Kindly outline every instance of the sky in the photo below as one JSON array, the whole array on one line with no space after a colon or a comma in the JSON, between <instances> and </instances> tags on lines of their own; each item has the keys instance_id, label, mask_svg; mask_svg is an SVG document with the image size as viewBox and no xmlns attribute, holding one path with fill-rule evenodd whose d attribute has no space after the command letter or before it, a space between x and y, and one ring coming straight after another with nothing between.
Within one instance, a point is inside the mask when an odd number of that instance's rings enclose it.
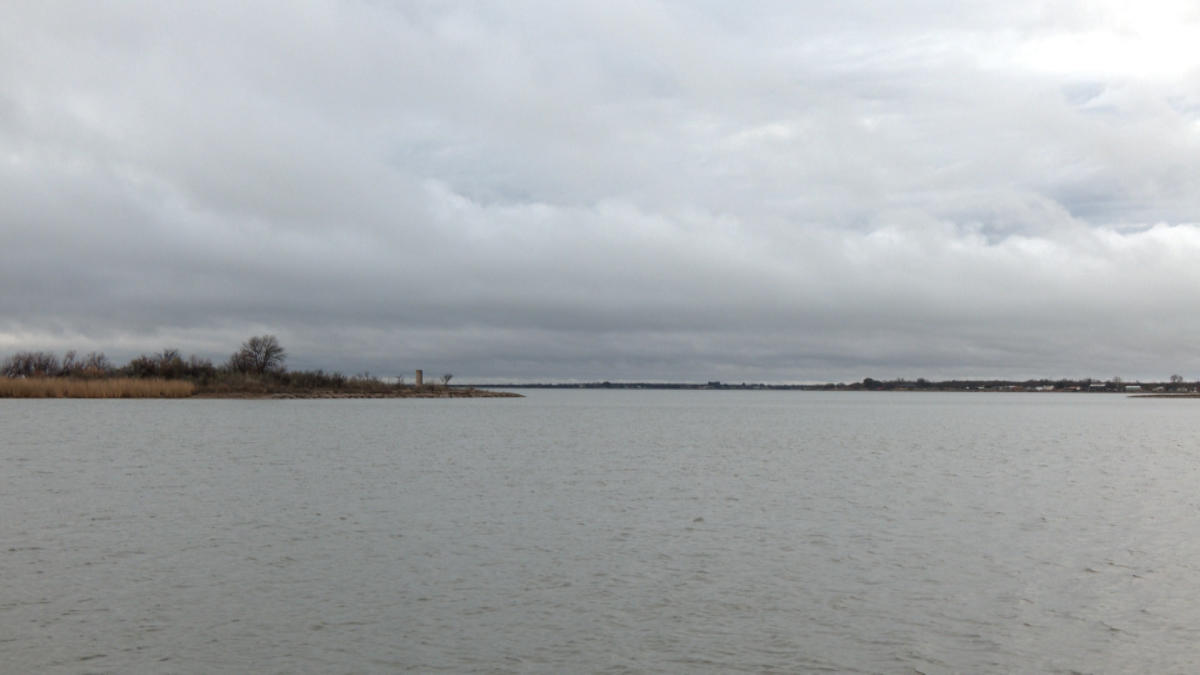
<instances>
[{"instance_id":1,"label":"sky","mask_svg":"<svg viewBox=\"0 0 1200 675\"><path fill-rule=\"evenodd\" d=\"M844 382L902 377L1200 379L1200 48L1200 7L1193 2L880 0L727 2L650 0L465 2L207 0L203 2L12 0L0 14L0 356L26 349L104 351L116 361L170 347L223 362L250 335L274 333L289 352L288 366L378 374L453 372L457 381L613 381Z\"/></svg>"}]
</instances>

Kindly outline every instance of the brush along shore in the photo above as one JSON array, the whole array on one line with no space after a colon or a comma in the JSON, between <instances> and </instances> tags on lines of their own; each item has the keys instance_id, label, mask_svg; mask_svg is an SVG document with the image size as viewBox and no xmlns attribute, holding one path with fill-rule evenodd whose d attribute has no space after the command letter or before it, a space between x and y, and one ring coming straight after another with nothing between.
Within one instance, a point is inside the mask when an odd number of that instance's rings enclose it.
<instances>
[{"instance_id":1,"label":"brush along shore","mask_svg":"<svg viewBox=\"0 0 1200 675\"><path fill-rule=\"evenodd\" d=\"M323 390L275 392L271 393L261 392L198 392L191 398L222 399L364 399L409 398L503 398L524 397L518 393L465 388L420 388L413 387L405 389L397 389L386 391L345 391Z\"/></svg>"},{"instance_id":2,"label":"brush along shore","mask_svg":"<svg viewBox=\"0 0 1200 675\"><path fill-rule=\"evenodd\" d=\"M220 399L322 399L345 398L470 398L521 397L515 393L442 386L407 386L384 383L374 379L352 378L336 381L337 386L309 387L277 378L235 377L200 383L178 379L113 377L103 378L49 377L0 377L0 398L197 398Z\"/></svg>"}]
</instances>

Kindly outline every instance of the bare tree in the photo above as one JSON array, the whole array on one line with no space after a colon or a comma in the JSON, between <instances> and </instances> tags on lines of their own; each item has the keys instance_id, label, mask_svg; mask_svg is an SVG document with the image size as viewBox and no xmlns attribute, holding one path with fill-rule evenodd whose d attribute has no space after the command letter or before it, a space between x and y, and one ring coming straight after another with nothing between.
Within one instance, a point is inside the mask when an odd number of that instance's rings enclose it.
<instances>
[{"instance_id":1,"label":"bare tree","mask_svg":"<svg viewBox=\"0 0 1200 675\"><path fill-rule=\"evenodd\" d=\"M1177 385L1183 383L1184 379L1182 375L1174 374L1170 376L1170 382Z\"/></svg>"},{"instance_id":2,"label":"bare tree","mask_svg":"<svg viewBox=\"0 0 1200 675\"><path fill-rule=\"evenodd\" d=\"M188 377L206 380L214 376L216 371L210 359L200 357L194 354L189 357L185 369Z\"/></svg>"},{"instance_id":3,"label":"bare tree","mask_svg":"<svg viewBox=\"0 0 1200 675\"><path fill-rule=\"evenodd\" d=\"M153 358L158 360L157 368L159 376L169 379L179 378L183 376L186 370L186 365L182 358L181 352L177 349L169 348L164 350Z\"/></svg>"},{"instance_id":4,"label":"bare tree","mask_svg":"<svg viewBox=\"0 0 1200 675\"><path fill-rule=\"evenodd\" d=\"M58 359L52 352L18 352L5 360L0 369L0 374L9 377L25 377L52 376L58 374L60 367Z\"/></svg>"},{"instance_id":5,"label":"bare tree","mask_svg":"<svg viewBox=\"0 0 1200 675\"><path fill-rule=\"evenodd\" d=\"M75 350L69 350L64 354L58 375L68 377L77 375L82 368L83 364L77 358L77 354Z\"/></svg>"},{"instance_id":6,"label":"bare tree","mask_svg":"<svg viewBox=\"0 0 1200 675\"><path fill-rule=\"evenodd\" d=\"M286 352L275 336L271 335L253 336L244 343L240 350L232 355L229 364L231 369L246 373L264 374L270 372L280 372L284 370L284 362L286 358Z\"/></svg>"},{"instance_id":7,"label":"bare tree","mask_svg":"<svg viewBox=\"0 0 1200 675\"><path fill-rule=\"evenodd\" d=\"M143 354L130 360L124 369L128 375L134 377L145 378L160 377L158 355L151 355Z\"/></svg>"},{"instance_id":8,"label":"bare tree","mask_svg":"<svg viewBox=\"0 0 1200 675\"><path fill-rule=\"evenodd\" d=\"M454 375L450 373L446 373L441 376L441 381L444 386L448 386L449 383L453 376Z\"/></svg>"},{"instance_id":9,"label":"bare tree","mask_svg":"<svg viewBox=\"0 0 1200 675\"><path fill-rule=\"evenodd\" d=\"M81 374L86 377L98 377L105 376L111 373L114 368L113 364L103 352L98 352L92 351L84 359Z\"/></svg>"}]
</instances>

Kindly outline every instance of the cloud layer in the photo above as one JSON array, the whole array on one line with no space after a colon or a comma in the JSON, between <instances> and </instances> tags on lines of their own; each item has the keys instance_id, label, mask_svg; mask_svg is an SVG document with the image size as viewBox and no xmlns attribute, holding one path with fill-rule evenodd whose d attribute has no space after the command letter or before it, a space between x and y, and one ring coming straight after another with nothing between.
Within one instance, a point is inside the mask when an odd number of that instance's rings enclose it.
<instances>
[{"instance_id":1,"label":"cloud layer","mask_svg":"<svg viewBox=\"0 0 1200 675\"><path fill-rule=\"evenodd\" d=\"M0 348L104 349L117 357L170 346L220 359L251 333L272 332L290 349L293 365L390 374L422 367L467 379L854 380L867 376L1200 376L1200 315L1200 133L1200 15L1187 3L998 3L916 2L899 6L865 1L836 3L763 2L749 12L721 3L130 2L82 7L77 3L17 2L0 28Z\"/></svg>"}]
</instances>

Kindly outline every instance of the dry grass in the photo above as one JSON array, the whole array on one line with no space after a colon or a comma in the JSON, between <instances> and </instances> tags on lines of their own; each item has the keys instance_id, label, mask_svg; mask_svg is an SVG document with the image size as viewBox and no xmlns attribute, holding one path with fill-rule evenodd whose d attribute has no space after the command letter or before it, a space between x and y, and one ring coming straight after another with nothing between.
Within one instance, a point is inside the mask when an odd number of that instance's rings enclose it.
<instances>
[{"instance_id":1,"label":"dry grass","mask_svg":"<svg viewBox=\"0 0 1200 675\"><path fill-rule=\"evenodd\" d=\"M190 382L178 380L119 378L96 379L56 378L0 378L0 398L181 398L191 396L195 391L195 385Z\"/></svg>"}]
</instances>

